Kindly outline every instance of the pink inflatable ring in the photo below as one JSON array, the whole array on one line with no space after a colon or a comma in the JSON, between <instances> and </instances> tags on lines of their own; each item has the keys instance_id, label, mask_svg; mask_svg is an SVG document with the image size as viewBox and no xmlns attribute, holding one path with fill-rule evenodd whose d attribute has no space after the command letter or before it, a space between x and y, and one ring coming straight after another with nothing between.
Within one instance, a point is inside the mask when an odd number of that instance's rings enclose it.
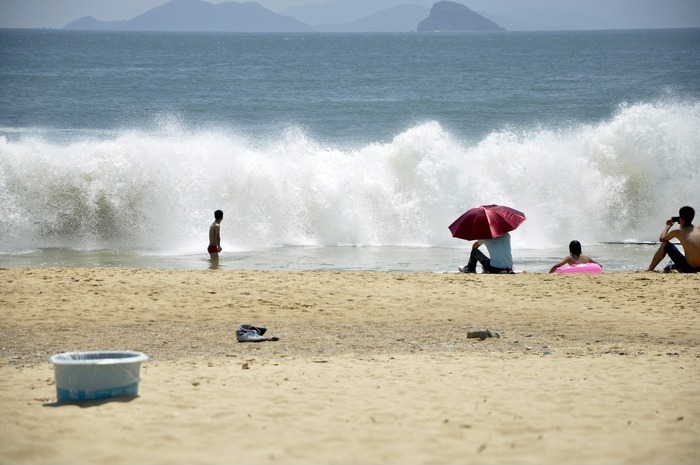
<instances>
[{"instance_id":1,"label":"pink inflatable ring","mask_svg":"<svg viewBox=\"0 0 700 465\"><path fill-rule=\"evenodd\" d=\"M593 274L597 274L602 272L602 268L599 264L593 263L586 263L584 264L565 265L558 268L554 271L555 273L564 274L582 273Z\"/></svg>"}]
</instances>

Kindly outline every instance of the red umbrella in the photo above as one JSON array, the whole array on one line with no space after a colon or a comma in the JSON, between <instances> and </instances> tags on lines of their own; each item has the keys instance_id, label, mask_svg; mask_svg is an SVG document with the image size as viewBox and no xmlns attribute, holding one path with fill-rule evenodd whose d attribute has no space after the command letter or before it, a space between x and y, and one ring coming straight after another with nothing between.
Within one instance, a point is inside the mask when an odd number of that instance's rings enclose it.
<instances>
[{"instance_id":1,"label":"red umbrella","mask_svg":"<svg viewBox=\"0 0 700 465\"><path fill-rule=\"evenodd\" d=\"M453 237L469 240L490 239L503 235L517 228L526 218L524 213L506 206L494 205L483 205L468 210L452 223L449 227Z\"/></svg>"}]
</instances>

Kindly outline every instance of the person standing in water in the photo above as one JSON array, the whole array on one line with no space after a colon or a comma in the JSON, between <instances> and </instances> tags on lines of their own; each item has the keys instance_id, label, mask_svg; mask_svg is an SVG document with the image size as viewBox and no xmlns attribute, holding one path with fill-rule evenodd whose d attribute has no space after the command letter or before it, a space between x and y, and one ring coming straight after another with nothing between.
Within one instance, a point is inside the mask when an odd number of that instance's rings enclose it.
<instances>
[{"instance_id":1,"label":"person standing in water","mask_svg":"<svg viewBox=\"0 0 700 465\"><path fill-rule=\"evenodd\" d=\"M208 251L211 259L219 259L218 255L222 249L220 245L220 224L223 219L223 210L216 210L214 213L215 221L210 225L209 232L209 242Z\"/></svg>"},{"instance_id":2,"label":"person standing in water","mask_svg":"<svg viewBox=\"0 0 700 465\"><path fill-rule=\"evenodd\" d=\"M570 255L561 260L561 261L552 267L549 272L552 273L561 266L568 265L581 264L592 263L601 265L586 255L582 254L582 248L580 242L576 240L570 242L569 247Z\"/></svg>"}]
</instances>

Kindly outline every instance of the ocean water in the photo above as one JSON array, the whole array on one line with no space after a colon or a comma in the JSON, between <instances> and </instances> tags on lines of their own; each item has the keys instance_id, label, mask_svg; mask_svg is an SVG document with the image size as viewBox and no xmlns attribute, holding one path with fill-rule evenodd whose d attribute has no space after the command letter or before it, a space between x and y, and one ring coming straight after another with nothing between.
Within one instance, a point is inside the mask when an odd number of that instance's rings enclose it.
<instances>
[{"instance_id":1,"label":"ocean water","mask_svg":"<svg viewBox=\"0 0 700 465\"><path fill-rule=\"evenodd\" d=\"M569 240L576 239L609 270L641 269L648 264L664 222L684 204L700 209L700 29L670 30L472 33L460 34L240 34L88 32L48 30L0 30L0 266L150 266L168 268L207 268L207 231L215 209L223 209L221 267L228 269L317 269L451 271L464 264L470 243L452 238L446 227L466 209L481 204L506 204L525 212L528 219L512 236L517 271L545 271L565 254Z\"/></svg>"}]
</instances>

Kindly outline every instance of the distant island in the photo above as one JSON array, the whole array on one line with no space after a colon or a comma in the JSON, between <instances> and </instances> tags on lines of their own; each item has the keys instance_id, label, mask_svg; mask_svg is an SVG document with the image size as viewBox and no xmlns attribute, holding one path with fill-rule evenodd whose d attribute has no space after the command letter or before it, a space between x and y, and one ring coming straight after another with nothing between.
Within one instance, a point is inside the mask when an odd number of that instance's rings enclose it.
<instances>
[{"instance_id":1,"label":"distant island","mask_svg":"<svg viewBox=\"0 0 700 465\"><path fill-rule=\"evenodd\" d=\"M430 9L424 5L404 4L388 8L360 18L351 22L314 24L314 29L319 32L415 32L417 24L428 16Z\"/></svg>"},{"instance_id":2,"label":"distant island","mask_svg":"<svg viewBox=\"0 0 700 465\"><path fill-rule=\"evenodd\" d=\"M431 8L429 17L422 21L418 24L417 31L422 32L456 32L479 31L494 31L505 30L501 26L461 4L450 1L439 1Z\"/></svg>"},{"instance_id":3,"label":"distant island","mask_svg":"<svg viewBox=\"0 0 700 465\"><path fill-rule=\"evenodd\" d=\"M438 1L428 12L427 7L416 5L401 5L386 9L355 21L342 24L328 24L320 25L315 28L295 18L273 12L254 2L237 3L232 1L213 4L203 0L171 0L163 5L154 8L130 20L116 21L102 21L90 16L81 18L66 25L63 29L72 30L154 31L193 32L390 32L483 31L504 30L498 24L476 13L464 5L450 1Z\"/></svg>"},{"instance_id":4,"label":"distant island","mask_svg":"<svg viewBox=\"0 0 700 465\"><path fill-rule=\"evenodd\" d=\"M162 31L189 32L313 32L312 27L291 17L275 13L254 2L239 3L233 2L224 2L216 5L202 0L170 0L170 1L130 20L122 21L101 21L91 17L84 17L66 25L63 29L80 30Z\"/></svg>"}]
</instances>

